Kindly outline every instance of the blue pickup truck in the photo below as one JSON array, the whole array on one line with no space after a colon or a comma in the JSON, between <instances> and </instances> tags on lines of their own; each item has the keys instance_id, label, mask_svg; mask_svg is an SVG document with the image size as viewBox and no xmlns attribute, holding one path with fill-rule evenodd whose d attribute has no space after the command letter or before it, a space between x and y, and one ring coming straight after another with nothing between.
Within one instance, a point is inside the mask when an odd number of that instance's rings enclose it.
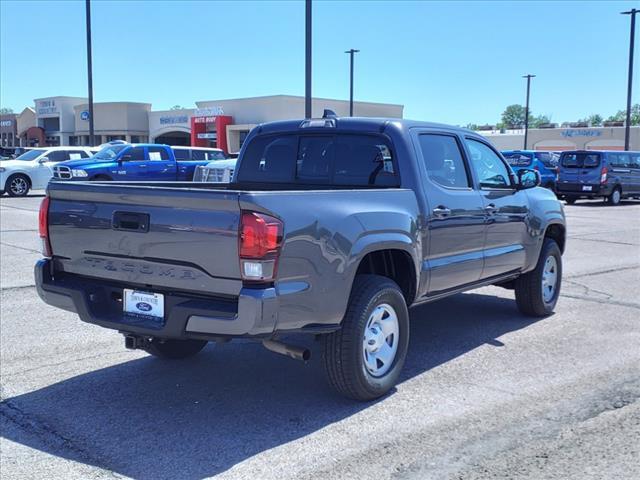
<instances>
[{"instance_id":1,"label":"blue pickup truck","mask_svg":"<svg viewBox=\"0 0 640 480\"><path fill-rule=\"evenodd\" d=\"M54 167L54 178L58 180L74 180L79 181L94 180L107 181L111 180L124 181L191 181L197 166L206 165L210 160L177 160L171 147L158 144L119 144L104 146L95 156L85 159L61 162Z\"/></svg>"}]
</instances>

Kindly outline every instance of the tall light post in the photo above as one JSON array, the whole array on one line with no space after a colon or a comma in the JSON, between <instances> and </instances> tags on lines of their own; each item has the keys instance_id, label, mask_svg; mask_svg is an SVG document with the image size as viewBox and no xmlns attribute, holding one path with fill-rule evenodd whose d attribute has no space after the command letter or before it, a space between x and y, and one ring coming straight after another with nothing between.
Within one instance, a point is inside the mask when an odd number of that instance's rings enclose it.
<instances>
[{"instance_id":1,"label":"tall light post","mask_svg":"<svg viewBox=\"0 0 640 480\"><path fill-rule=\"evenodd\" d=\"M350 100L349 107L350 117L353 117L354 110L353 107L353 101L354 79L354 54L360 51L356 49L351 49L344 52L350 54Z\"/></svg>"},{"instance_id":2,"label":"tall light post","mask_svg":"<svg viewBox=\"0 0 640 480\"><path fill-rule=\"evenodd\" d=\"M528 74L522 77L527 79L526 101L525 114L525 126L524 145L524 149L527 149L528 134L529 116L529 109L530 89L530 85L531 79L536 75Z\"/></svg>"},{"instance_id":3,"label":"tall light post","mask_svg":"<svg viewBox=\"0 0 640 480\"><path fill-rule=\"evenodd\" d=\"M306 0L305 3L305 118L311 118L312 114L312 95L311 80L312 70L311 66L312 56L312 0Z\"/></svg>"},{"instance_id":4,"label":"tall light post","mask_svg":"<svg viewBox=\"0 0 640 480\"><path fill-rule=\"evenodd\" d=\"M89 128L90 146L94 146L94 117L92 75L92 58L91 35L91 23L90 0L86 0L86 33L87 55L88 81L88 91L89 113Z\"/></svg>"},{"instance_id":5,"label":"tall light post","mask_svg":"<svg viewBox=\"0 0 640 480\"><path fill-rule=\"evenodd\" d=\"M630 15L631 19L630 34L629 59L628 74L627 103L626 111L625 134L625 151L630 150L630 135L631 113L632 91L633 69L634 46L635 40L635 19L636 15L640 10L634 8L634 9L625 12L621 12L621 14Z\"/></svg>"}]
</instances>

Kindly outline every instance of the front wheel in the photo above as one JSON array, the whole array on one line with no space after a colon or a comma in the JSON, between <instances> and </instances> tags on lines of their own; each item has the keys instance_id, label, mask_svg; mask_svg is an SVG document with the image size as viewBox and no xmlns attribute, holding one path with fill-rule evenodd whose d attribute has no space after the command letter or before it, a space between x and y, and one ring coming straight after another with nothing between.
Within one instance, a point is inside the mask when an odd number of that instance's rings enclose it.
<instances>
[{"instance_id":1,"label":"front wheel","mask_svg":"<svg viewBox=\"0 0 640 480\"><path fill-rule=\"evenodd\" d=\"M566 196L565 201L568 205L574 205L577 199L573 197L567 197Z\"/></svg>"},{"instance_id":2,"label":"front wheel","mask_svg":"<svg viewBox=\"0 0 640 480\"><path fill-rule=\"evenodd\" d=\"M517 306L522 313L528 316L537 317L547 316L553 312L559 296L562 276L562 258L560 249L553 239L545 238L535 269L519 277L515 283L515 294Z\"/></svg>"},{"instance_id":3,"label":"front wheel","mask_svg":"<svg viewBox=\"0 0 640 480\"><path fill-rule=\"evenodd\" d=\"M23 197L27 195L30 189L30 185L29 180L25 175L19 174L15 174L10 177L7 181L6 190L9 196L14 197Z\"/></svg>"},{"instance_id":4,"label":"front wheel","mask_svg":"<svg viewBox=\"0 0 640 480\"><path fill-rule=\"evenodd\" d=\"M348 307L340 330L323 337L323 364L330 383L341 395L357 400L365 401L377 398L388 392L396 383L405 361L408 347L409 333L409 317L406 302L397 284L388 278L375 275L358 275L355 279Z\"/></svg>"},{"instance_id":5,"label":"front wheel","mask_svg":"<svg viewBox=\"0 0 640 480\"><path fill-rule=\"evenodd\" d=\"M152 355L164 359L182 359L190 357L198 353L206 346L207 342L206 340L202 340L186 339L182 340L178 339L166 339L152 338L145 347L145 350Z\"/></svg>"}]
</instances>

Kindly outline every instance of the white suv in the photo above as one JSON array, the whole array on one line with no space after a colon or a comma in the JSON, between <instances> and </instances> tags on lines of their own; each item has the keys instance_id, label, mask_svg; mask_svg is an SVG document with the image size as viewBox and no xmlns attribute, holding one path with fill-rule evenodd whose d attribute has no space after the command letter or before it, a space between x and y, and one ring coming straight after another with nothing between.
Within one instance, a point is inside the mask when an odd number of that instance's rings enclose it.
<instances>
[{"instance_id":1,"label":"white suv","mask_svg":"<svg viewBox=\"0 0 640 480\"><path fill-rule=\"evenodd\" d=\"M0 161L0 195L6 191L12 197L26 196L30 189L44 189L53 175L53 166L59 162L70 160L87 158L94 155L94 151L88 147L38 147L29 150L15 159Z\"/></svg>"}]
</instances>

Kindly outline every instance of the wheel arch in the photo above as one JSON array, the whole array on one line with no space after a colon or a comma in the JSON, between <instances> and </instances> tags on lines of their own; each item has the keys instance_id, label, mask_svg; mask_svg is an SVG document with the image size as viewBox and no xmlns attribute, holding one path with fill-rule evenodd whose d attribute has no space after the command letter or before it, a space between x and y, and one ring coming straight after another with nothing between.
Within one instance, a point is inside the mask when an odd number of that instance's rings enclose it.
<instances>
[{"instance_id":1,"label":"wheel arch","mask_svg":"<svg viewBox=\"0 0 640 480\"><path fill-rule=\"evenodd\" d=\"M24 176L27 180L30 189L32 188L33 182L32 178L31 177L28 172L22 171L15 171L11 173L7 176L7 180L5 182L4 189L2 190L6 191L9 180L17 175L19 175Z\"/></svg>"}]
</instances>

